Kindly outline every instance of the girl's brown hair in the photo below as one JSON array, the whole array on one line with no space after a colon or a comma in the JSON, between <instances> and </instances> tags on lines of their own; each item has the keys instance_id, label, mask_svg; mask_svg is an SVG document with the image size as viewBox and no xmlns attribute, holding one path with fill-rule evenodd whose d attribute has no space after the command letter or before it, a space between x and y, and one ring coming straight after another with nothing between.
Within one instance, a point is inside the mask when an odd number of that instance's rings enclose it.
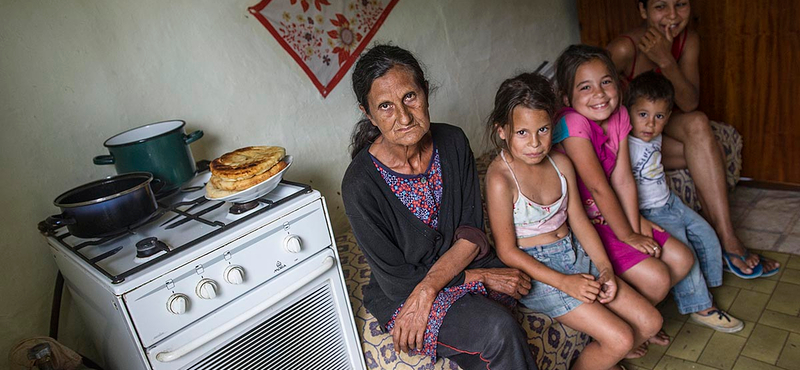
<instances>
[{"instance_id":1,"label":"girl's brown hair","mask_svg":"<svg viewBox=\"0 0 800 370\"><path fill-rule=\"evenodd\" d=\"M559 98L567 97L568 102L572 103L572 93L575 82L575 76L579 67L585 63L594 60L599 60L605 64L611 77L618 89L621 91L618 73L612 61L608 52L604 49L592 46L580 44L576 44L568 47L559 57L556 62L556 75L557 87ZM620 101L624 101L621 96Z\"/></svg>"},{"instance_id":2,"label":"girl's brown hair","mask_svg":"<svg viewBox=\"0 0 800 370\"><path fill-rule=\"evenodd\" d=\"M549 117L553 117L557 107L557 100L550 81L541 75L534 73L524 73L504 81L500 86L495 97L494 108L487 120L487 129L492 142L498 149L505 148L506 143L500 139L496 129L498 126L504 128L511 123L513 109L520 106L535 110L541 110L546 111Z\"/></svg>"}]
</instances>

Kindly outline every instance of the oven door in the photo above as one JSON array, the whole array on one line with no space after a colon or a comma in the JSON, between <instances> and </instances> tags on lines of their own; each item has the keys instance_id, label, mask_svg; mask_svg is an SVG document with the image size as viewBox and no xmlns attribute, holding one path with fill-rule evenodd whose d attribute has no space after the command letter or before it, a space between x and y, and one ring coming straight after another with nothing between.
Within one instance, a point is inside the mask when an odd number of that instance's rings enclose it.
<instances>
[{"instance_id":1,"label":"oven door","mask_svg":"<svg viewBox=\"0 0 800 370\"><path fill-rule=\"evenodd\" d=\"M194 369L362 369L363 360L345 288L333 250L326 248L307 260L254 289L254 290L145 350L152 368L156 370Z\"/></svg>"}]
</instances>

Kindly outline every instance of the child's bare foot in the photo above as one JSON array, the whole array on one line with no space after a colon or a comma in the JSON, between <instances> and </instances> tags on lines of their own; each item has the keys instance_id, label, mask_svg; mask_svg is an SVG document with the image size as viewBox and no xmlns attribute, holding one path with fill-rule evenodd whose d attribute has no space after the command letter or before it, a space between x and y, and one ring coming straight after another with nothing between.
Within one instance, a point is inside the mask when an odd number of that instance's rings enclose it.
<instances>
[{"instance_id":1,"label":"child's bare foot","mask_svg":"<svg viewBox=\"0 0 800 370\"><path fill-rule=\"evenodd\" d=\"M647 341L643 342L640 346L633 349L624 357L627 359L633 359L640 358L646 355L648 350L648 343Z\"/></svg>"},{"instance_id":2,"label":"child's bare foot","mask_svg":"<svg viewBox=\"0 0 800 370\"><path fill-rule=\"evenodd\" d=\"M661 346L665 346L669 345L670 341L670 337L662 330L661 330L653 337L648 339L646 343L659 345Z\"/></svg>"}]
</instances>

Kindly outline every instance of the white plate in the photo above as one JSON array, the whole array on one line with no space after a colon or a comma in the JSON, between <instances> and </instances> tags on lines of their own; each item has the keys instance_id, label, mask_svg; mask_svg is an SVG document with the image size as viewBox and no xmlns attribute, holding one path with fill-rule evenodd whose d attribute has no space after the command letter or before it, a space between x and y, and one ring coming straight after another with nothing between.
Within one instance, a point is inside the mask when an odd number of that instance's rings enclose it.
<instances>
[{"instance_id":1,"label":"white plate","mask_svg":"<svg viewBox=\"0 0 800 370\"><path fill-rule=\"evenodd\" d=\"M287 155L282 159L287 163L286 167L276 174L268 179L254 186L239 192L218 198L212 198L206 195L206 198L213 200L218 200L236 203L245 203L260 198L276 188L281 180L284 172L291 166L293 160L291 155Z\"/></svg>"}]
</instances>

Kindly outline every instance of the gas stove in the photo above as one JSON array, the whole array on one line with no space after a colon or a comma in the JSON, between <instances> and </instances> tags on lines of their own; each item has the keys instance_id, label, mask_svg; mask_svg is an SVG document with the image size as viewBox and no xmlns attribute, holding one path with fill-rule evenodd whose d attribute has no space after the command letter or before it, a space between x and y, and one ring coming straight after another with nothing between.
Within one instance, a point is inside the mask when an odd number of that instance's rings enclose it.
<instances>
[{"instance_id":1,"label":"gas stove","mask_svg":"<svg viewBox=\"0 0 800 370\"><path fill-rule=\"evenodd\" d=\"M206 170L181 187L179 191L159 198L157 211L146 221L115 236L89 239L75 237L64 228L43 231L75 304L88 324L89 331L108 369L216 369L219 363L234 364L232 368L304 368L305 358L326 358L323 369L362 369L364 364L324 199L319 192L307 185L284 180L270 193L248 204L238 204L205 198L204 185L211 175ZM254 353L260 358L258 364L251 362ZM321 328L317 326L318 321L329 323Z\"/></svg>"},{"instance_id":2,"label":"gas stove","mask_svg":"<svg viewBox=\"0 0 800 370\"><path fill-rule=\"evenodd\" d=\"M159 199L159 207L155 214L142 225L128 230L118 235L102 238L86 239L73 236L64 228L49 231L51 237L74 253L115 284L122 283L125 279L168 260L198 244L223 234L227 231L237 227L303 194L311 193L312 189L307 185L282 180L276 189L265 196L245 204L210 200L206 198L203 186L210 176L209 172L205 172L180 188L178 192Z\"/></svg>"}]
</instances>

